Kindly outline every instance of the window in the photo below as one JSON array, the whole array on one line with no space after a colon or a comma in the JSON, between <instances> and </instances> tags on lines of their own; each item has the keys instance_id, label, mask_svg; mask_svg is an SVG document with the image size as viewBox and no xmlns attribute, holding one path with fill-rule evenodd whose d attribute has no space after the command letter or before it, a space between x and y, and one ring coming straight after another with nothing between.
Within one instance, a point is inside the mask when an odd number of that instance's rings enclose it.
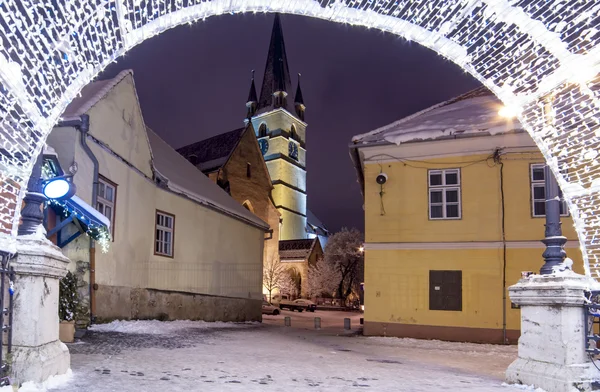
<instances>
[{"instance_id":1,"label":"window","mask_svg":"<svg viewBox=\"0 0 600 392\"><path fill-rule=\"evenodd\" d=\"M155 254L168 257L173 257L174 232L175 224L175 216L161 211L156 210L155 233Z\"/></svg>"},{"instance_id":2,"label":"window","mask_svg":"<svg viewBox=\"0 0 600 392\"><path fill-rule=\"evenodd\" d=\"M429 270L429 281L430 288L429 293L429 309L432 310L457 311L462 311L462 271L449 271Z\"/></svg>"},{"instance_id":3,"label":"window","mask_svg":"<svg viewBox=\"0 0 600 392\"><path fill-rule=\"evenodd\" d=\"M545 217L545 204L546 200L545 189L545 164L532 164L530 167L531 195L532 211L534 217ZM560 216L568 216L568 209L561 190L559 188L560 206Z\"/></svg>"},{"instance_id":4,"label":"window","mask_svg":"<svg viewBox=\"0 0 600 392\"><path fill-rule=\"evenodd\" d=\"M247 171L246 176L247 174L247 178L251 178L251 163L247 162L247 166L246 167Z\"/></svg>"},{"instance_id":5,"label":"window","mask_svg":"<svg viewBox=\"0 0 600 392\"><path fill-rule=\"evenodd\" d=\"M105 178L100 176L99 179L97 193L97 200L96 209L102 214L108 218L110 222L111 232L114 239L114 224L115 216L116 194L116 185Z\"/></svg>"},{"instance_id":6,"label":"window","mask_svg":"<svg viewBox=\"0 0 600 392\"><path fill-rule=\"evenodd\" d=\"M294 140L299 141L299 137L297 133L295 125L292 124L291 127L291 138Z\"/></svg>"},{"instance_id":7,"label":"window","mask_svg":"<svg viewBox=\"0 0 600 392\"><path fill-rule=\"evenodd\" d=\"M267 127L265 123L261 123L259 127L259 138L266 137L268 132Z\"/></svg>"},{"instance_id":8,"label":"window","mask_svg":"<svg viewBox=\"0 0 600 392\"><path fill-rule=\"evenodd\" d=\"M444 170L428 170L429 196L429 219L461 219L460 169L448 169Z\"/></svg>"}]
</instances>

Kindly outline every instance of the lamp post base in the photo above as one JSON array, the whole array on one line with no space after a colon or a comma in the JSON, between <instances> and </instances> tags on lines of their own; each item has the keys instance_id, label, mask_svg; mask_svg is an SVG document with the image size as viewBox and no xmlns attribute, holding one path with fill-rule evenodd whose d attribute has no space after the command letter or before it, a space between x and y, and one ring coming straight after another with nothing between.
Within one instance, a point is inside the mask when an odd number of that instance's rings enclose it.
<instances>
[{"instance_id":1,"label":"lamp post base","mask_svg":"<svg viewBox=\"0 0 600 392\"><path fill-rule=\"evenodd\" d=\"M585 292L591 289L598 289L599 284L592 278L570 272L559 275L533 275L520 281L509 288L510 300L521 307L521 334L518 345L518 358L509 367L506 372L507 383L533 385L548 392L592 391L594 382L600 379L600 372L591 361L585 350L586 346L584 308Z\"/></svg>"},{"instance_id":2,"label":"lamp post base","mask_svg":"<svg viewBox=\"0 0 600 392\"><path fill-rule=\"evenodd\" d=\"M70 366L70 355L67 346L59 341L59 320L58 311L59 289L59 279L66 275L69 259L64 256L56 246L44 238L39 240L35 235L24 238L17 237L17 257L10 262L15 271L14 318L13 324L11 377L14 382L20 383L29 381L42 382L52 375L66 374Z\"/></svg>"}]
</instances>

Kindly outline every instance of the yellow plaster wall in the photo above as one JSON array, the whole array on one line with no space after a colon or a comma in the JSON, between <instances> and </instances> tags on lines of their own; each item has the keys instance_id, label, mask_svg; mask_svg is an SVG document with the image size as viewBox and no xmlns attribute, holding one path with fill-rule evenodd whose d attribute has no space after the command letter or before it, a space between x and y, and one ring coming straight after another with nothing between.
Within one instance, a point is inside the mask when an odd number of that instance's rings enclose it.
<instances>
[{"instance_id":1,"label":"yellow plaster wall","mask_svg":"<svg viewBox=\"0 0 600 392\"><path fill-rule=\"evenodd\" d=\"M366 243L380 243L378 250L368 249L365 256L365 321L441 326L489 328L502 329L503 266L501 209L500 166L487 158L488 154L438 159L428 159L424 162L401 162L369 163L365 165L365 199ZM544 162L540 153L533 150L527 153L509 154L503 157L506 238L509 243L507 251L506 276L507 287L517 282L523 271L538 271L542 264L543 245L537 242L544 237L544 218L533 218L531 208L529 164ZM428 219L428 169L440 169L461 167L462 219L438 221ZM463 270L463 308L462 312L429 310L429 270ZM574 262L576 272L583 273L582 258L576 243L570 243L567 252ZM507 299L507 329L518 329L520 324L519 310L511 309ZM577 241L571 218L562 217L564 235L571 241ZM381 208L380 187L374 179L382 171L388 174L388 180L383 189L383 212ZM435 247L425 244L406 249L405 243L436 243ZM461 249L446 248L440 243L460 244ZM481 250L469 242L487 243ZM526 245L519 242L530 241Z\"/></svg>"},{"instance_id":2,"label":"yellow plaster wall","mask_svg":"<svg viewBox=\"0 0 600 392\"><path fill-rule=\"evenodd\" d=\"M502 282L503 270L503 252L501 248L493 249L419 250L367 250L365 254L365 320L374 322L442 326L501 329L503 296ZM462 270L462 311L447 311L429 310L429 270ZM522 271L538 271L543 262L541 255L543 248L531 249L508 249L506 269L507 287L515 283L520 279ZM506 299L507 329L520 329L520 312L511 308L510 300ZM566 250L577 265L576 272L582 273L581 255L578 249L570 248Z\"/></svg>"}]
</instances>

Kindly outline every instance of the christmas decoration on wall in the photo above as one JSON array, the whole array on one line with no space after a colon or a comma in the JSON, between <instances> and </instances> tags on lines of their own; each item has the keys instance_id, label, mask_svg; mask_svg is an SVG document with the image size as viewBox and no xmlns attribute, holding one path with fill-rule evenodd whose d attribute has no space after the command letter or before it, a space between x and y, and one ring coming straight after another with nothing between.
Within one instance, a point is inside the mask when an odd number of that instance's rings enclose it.
<instances>
[{"instance_id":1,"label":"christmas decoration on wall","mask_svg":"<svg viewBox=\"0 0 600 392\"><path fill-rule=\"evenodd\" d=\"M85 234L97 242L100 246L103 253L107 253L110 245L111 237L109 230L106 226L98 223L91 219L73 205L67 201L60 201L51 199L46 202L46 205L52 207L56 212L59 215L64 219L68 218L72 216L80 222L84 228Z\"/></svg>"},{"instance_id":2,"label":"christmas decoration on wall","mask_svg":"<svg viewBox=\"0 0 600 392\"><path fill-rule=\"evenodd\" d=\"M290 13L374 28L403 37L429 48L457 64L493 91L517 117L539 147L564 192L579 237L587 273L600 278L600 215L596 212L600 201L600 158L597 152L600 141L600 3L596 1L570 0L448 0L441 1L393 0L75 0L67 1L38 0L5 0L0 3L0 207L0 249L10 250L19 221L19 209L28 176L48 134L66 107L93 78L109 64L139 43L170 28L225 13L268 12ZM559 170L559 162L569 176Z\"/></svg>"}]
</instances>

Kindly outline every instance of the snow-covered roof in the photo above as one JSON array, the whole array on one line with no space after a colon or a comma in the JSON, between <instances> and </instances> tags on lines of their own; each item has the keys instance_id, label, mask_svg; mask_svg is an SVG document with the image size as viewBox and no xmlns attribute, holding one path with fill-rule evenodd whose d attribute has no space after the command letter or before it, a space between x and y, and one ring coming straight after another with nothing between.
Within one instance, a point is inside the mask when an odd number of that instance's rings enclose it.
<instances>
[{"instance_id":1,"label":"snow-covered roof","mask_svg":"<svg viewBox=\"0 0 600 392\"><path fill-rule=\"evenodd\" d=\"M124 78L129 75L133 75L133 70L129 69L122 71L113 78L93 82L85 86L80 93L67 107L62 116L64 119L68 119L78 117L86 113L110 91L114 87Z\"/></svg>"},{"instance_id":2,"label":"snow-covered roof","mask_svg":"<svg viewBox=\"0 0 600 392\"><path fill-rule=\"evenodd\" d=\"M153 157L153 168L166 182L166 186L172 191L183 195L201 204L215 209L221 212L235 217L265 230L269 230L269 225L241 205L164 141L150 129L147 128L148 137Z\"/></svg>"},{"instance_id":3,"label":"snow-covered roof","mask_svg":"<svg viewBox=\"0 0 600 392\"><path fill-rule=\"evenodd\" d=\"M456 136L463 136L494 135L523 129L521 124L516 120L509 120L500 116L497 111L504 105L490 91L484 88L479 88L463 95L442 103L438 104L392 123L364 134L354 136L352 141L356 144L390 143L399 145L403 143L438 139Z\"/></svg>"},{"instance_id":4,"label":"snow-covered roof","mask_svg":"<svg viewBox=\"0 0 600 392\"><path fill-rule=\"evenodd\" d=\"M311 211L307 209L306 213L307 217L307 226L306 228L307 232L318 235L325 235L325 236L329 234L329 232L325 226Z\"/></svg>"}]
</instances>

